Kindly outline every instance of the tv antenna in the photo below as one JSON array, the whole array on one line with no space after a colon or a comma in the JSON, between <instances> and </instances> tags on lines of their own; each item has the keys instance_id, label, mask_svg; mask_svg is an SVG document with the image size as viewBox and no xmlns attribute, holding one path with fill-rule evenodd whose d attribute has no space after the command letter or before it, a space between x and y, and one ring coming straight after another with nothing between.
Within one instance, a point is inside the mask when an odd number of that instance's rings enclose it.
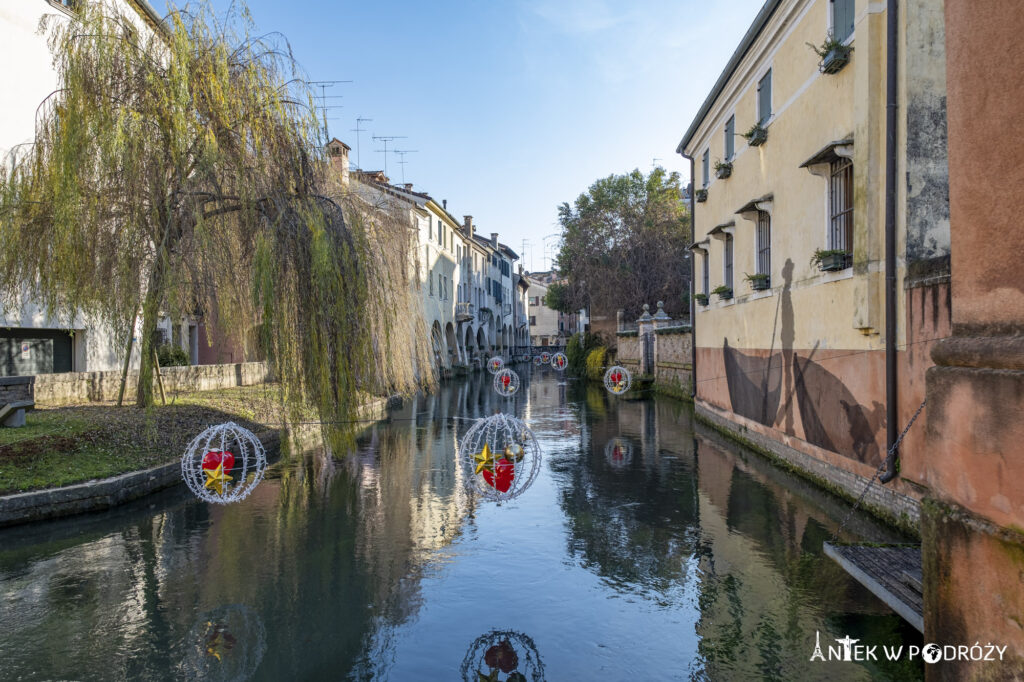
<instances>
[{"instance_id":1,"label":"tv antenna","mask_svg":"<svg viewBox=\"0 0 1024 682\"><path fill-rule=\"evenodd\" d=\"M382 141L384 144L384 150L374 150L378 152L384 151L384 175L387 176L387 153L388 151L387 146L389 142L392 142L397 139L406 139L406 136L376 136L376 135L371 138L376 141Z\"/></svg>"},{"instance_id":2,"label":"tv antenna","mask_svg":"<svg viewBox=\"0 0 1024 682\"><path fill-rule=\"evenodd\" d=\"M356 132L357 136L357 162L356 167L361 170L360 155L360 143L361 133L367 130L360 125L365 122L370 122L374 119L362 117L361 115L356 118L356 128L352 129L352 132Z\"/></svg>"},{"instance_id":3,"label":"tv antenna","mask_svg":"<svg viewBox=\"0 0 1024 682\"><path fill-rule=\"evenodd\" d=\"M653 158L652 159L652 170L654 170L657 166L658 162L662 160L661 158L655 157Z\"/></svg>"},{"instance_id":4,"label":"tv antenna","mask_svg":"<svg viewBox=\"0 0 1024 682\"><path fill-rule=\"evenodd\" d=\"M405 185L404 166L407 162L405 159L405 154L416 153L420 150L404 150L394 149L391 151L400 157L400 159L398 162L402 168L402 184Z\"/></svg>"},{"instance_id":5,"label":"tv antenna","mask_svg":"<svg viewBox=\"0 0 1024 682\"><path fill-rule=\"evenodd\" d=\"M325 80L323 81L306 81L307 84L321 90L320 96L315 96L320 102L321 113L324 123L324 130L325 138L329 138L328 127L328 120L340 120L337 118L328 119L327 112L330 109L339 109L343 106L336 104L328 104L328 100L342 99L342 95L326 95L327 88L333 87L338 84L349 83L354 82L350 80Z\"/></svg>"}]
</instances>

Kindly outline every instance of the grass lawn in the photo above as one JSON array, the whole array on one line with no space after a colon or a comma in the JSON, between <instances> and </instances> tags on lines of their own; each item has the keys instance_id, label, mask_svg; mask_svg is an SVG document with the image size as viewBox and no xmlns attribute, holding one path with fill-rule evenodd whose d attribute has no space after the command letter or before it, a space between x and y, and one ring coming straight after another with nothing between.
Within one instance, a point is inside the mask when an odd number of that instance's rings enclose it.
<instances>
[{"instance_id":1,"label":"grass lawn","mask_svg":"<svg viewBox=\"0 0 1024 682\"><path fill-rule=\"evenodd\" d=\"M169 404L145 410L100 403L79 406L39 409L27 412L26 428L0 428L0 495L58 486L116 475L178 460L188 442L209 425L233 421L258 433L278 426L282 418L275 387L263 385L166 396Z\"/></svg>"}]
</instances>

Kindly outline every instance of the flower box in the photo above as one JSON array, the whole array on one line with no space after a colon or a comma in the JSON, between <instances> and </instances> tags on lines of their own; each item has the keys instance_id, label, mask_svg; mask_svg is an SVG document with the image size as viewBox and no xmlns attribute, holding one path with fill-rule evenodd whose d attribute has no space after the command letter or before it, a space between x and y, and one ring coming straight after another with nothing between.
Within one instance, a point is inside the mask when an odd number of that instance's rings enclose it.
<instances>
[{"instance_id":1,"label":"flower box","mask_svg":"<svg viewBox=\"0 0 1024 682\"><path fill-rule=\"evenodd\" d=\"M833 253L821 256L819 265L821 271L837 271L842 270L848 267L849 254L845 253Z\"/></svg>"},{"instance_id":2,"label":"flower box","mask_svg":"<svg viewBox=\"0 0 1024 682\"><path fill-rule=\"evenodd\" d=\"M844 46L830 49L822 58L819 67L820 72L826 74L835 74L842 70L850 61L850 48Z\"/></svg>"},{"instance_id":3,"label":"flower box","mask_svg":"<svg viewBox=\"0 0 1024 682\"><path fill-rule=\"evenodd\" d=\"M695 199L697 203L704 203L707 199L708 193L706 189L700 189L695 191Z\"/></svg>"},{"instance_id":4,"label":"flower box","mask_svg":"<svg viewBox=\"0 0 1024 682\"><path fill-rule=\"evenodd\" d=\"M732 168L732 162L716 162L715 167L715 174L717 179L724 179L731 176Z\"/></svg>"},{"instance_id":5,"label":"flower box","mask_svg":"<svg viewBox=\"0 0 1024 682\"><path fill-rule=\"evenodd\" d=\"M748 145L752 147L757 147L763 145L767 139L767 129L759 124L757 124L742 136L747 140Z\"/></svg>"}]
</instances>

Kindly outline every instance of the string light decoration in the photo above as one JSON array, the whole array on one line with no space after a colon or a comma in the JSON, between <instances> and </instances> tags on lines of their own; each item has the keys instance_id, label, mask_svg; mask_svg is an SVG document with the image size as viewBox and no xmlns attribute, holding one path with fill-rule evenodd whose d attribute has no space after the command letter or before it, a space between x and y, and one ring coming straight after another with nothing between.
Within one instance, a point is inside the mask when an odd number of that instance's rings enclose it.
<instances>
[{"instance_id":1,"label":"string light decoration","mask_svg":"<svg viewBox=\"0 0 1024 682\"><path fill-rule=\"evenodd\" d=\"M187 447L181 459L182 477L192 492L203 501L218 504L226 504L239 501L248 496L262 480L267 464L265 449L259 439L250 431L232 422L209 427L198 435Z\"/></svg>"},{"instance_id":2,"label":"string light decoration","mask_svg":"<svg viewBox=\"0 0 1024 682\"><path fill-rule=\"evenodd\" d=\"M541 360L540 356L534 356L533 358L533 362L535 366L540 366L541 364Z\"/></svg>"},{"instance_id":3,"label":"string light decoration","mask_svg":"<svg viewBox=\"0 0 1024 682\"><path fill-rule=\"evenodd\" d=\"M200 615L196 623L191 629L186 640L187 647L182 665L185 680L197 680L239 681L251 679L263 658L266 648L265 629L259 617L252 609L240 604L219 607Z\"/></svg>"},{"instance_id":4,"label":"string light decoration","mask_svg":"<svg viewBox=\"0 0 1024 682\"><path fill-rule=\"evenodd\" d=\"M614 468L619 469L626 467L631 463L633 454L633 445L629 440L622 437L615 437L608 441L605 447L605 455L607 463Z\"/></svg>"},{"instance_id":5,"label":"string light decoration","mask_svg":"<svg viewBox=\"0 0 1024 682\"><path fill-rule=\"evenodd\" d=\"M494 356L488 360L487 366L488 370L491 374L496 374L504 368L504 360L498 356Z\"/></svg>"},{"instance_id":6,"label":"string light decoration","mask_svg":"<svg viewBox=\"0 0 1024 682\"><path fill-rule=\"evenodd\" d=\"M483 680L496 680L504 682L540 682L544 680L544 666L534 641L528 636L519 632L494 630L477 638L469 648L460 668L461 677L464 682L479 682Z\"/></svg>"},{"instance_id":7,"label":"string light decoration","mask_svg":"<svg viewBox=\"0 0 1024 682\"><path fill-rule=\"evenodd\" d=\"M542 352L540 356L541 364L547 364L549 363L551 358L551 354L548 352Z\"/></svg>"},{"instance_id":8,"label":"string light decoration","mask_svg":"<svg viewBox=\"0 0 1024 682\"><path fill-rule=\"evenodd\" d=\"M500 395L506 397L510 397L518 391L520 386L520 379L517 372L506 368L500 371L494 376L493 385L495 391Z\"/></svg>"},{"instance_id":9,"label":"string light decoration","mask_svg":"<svg viewBox=\"0 0 1024 682\"><path fill-rule=\"evenodd\" d=\"M551 358L550 362L552 367L558 371L563 371L567 368L568 362L567 356L562 352L556 352Z\"/></svg>"},{"instance_id":10,"label":"string light decoration","mask_svg":"<svg viewBox=\"0 0 1024 682\"><path fill-rule=\"evenodd\" d=\"M603 379L605 387L610 393L617 394L622 394L629 390L631 383L631 374L625 367L615 365L609 368L606 372Z\"/></svg>"},{"instance_id":11,"label":"string light decoration","mask_svg":"<svg viewBox=\"0 0 1024 682\"><path fill-rule=\"evenodd\" d=\"M467 487L487 498L499 502L510 500L520 495L531 486L540 470L542 457L540 447L534 434L524 422L513 416L499 413L476 421L461 439L458 450L458 456L464 470Z\"/></svg>"}]
</instances>

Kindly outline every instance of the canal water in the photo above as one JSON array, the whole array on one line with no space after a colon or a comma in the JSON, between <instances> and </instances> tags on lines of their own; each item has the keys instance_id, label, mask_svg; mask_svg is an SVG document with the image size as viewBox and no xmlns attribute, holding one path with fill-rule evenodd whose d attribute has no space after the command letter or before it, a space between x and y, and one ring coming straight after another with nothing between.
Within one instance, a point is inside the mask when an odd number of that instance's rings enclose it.
<instances>
[{"instance_id":1,"label":"canal water","mask_svg":"<svg viewBox=\"0 0 1024 682\"><path fill-rule=\"evenodd\" d=\"M818 632L824 649L846 635L870 645L921 645L921 636L821 553L849 506L695 424L689 406L667 398L612 398L602 388L533 368L515 400L499 399L486 375L448 383L435 395L406 402L390 424L373 427L350 457L338 460L320 451L280 460L249 499L227 508L198 503L181 487L106 513L0 531L0 680L360 679L425 680L920 679L921 666L904 662L810 662ZM474 417L500 410L514 412L532 427L545 453L541 473L523 496L499 506L468 494L453 452ZM899 535L858 514L844 530L844 540L900 541Z\"/></svg>"}]
</instances>

